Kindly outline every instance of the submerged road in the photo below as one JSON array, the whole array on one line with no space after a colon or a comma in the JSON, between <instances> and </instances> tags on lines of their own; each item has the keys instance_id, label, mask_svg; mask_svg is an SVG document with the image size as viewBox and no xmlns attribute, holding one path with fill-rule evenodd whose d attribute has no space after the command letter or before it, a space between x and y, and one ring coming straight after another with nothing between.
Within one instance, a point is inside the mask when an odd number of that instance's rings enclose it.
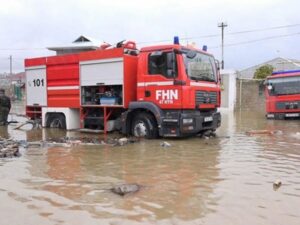
<instances>
[{"instance_id":1,"label":"submerged road","mask_svg":"<svg viewBox=\"0 0 300 225\"><path fill-rule=\"evenodd\" d=\"M298 225L300 220L300 120L280 121L265 120L263 113L238 112L234 114L224 112L222 116L222 126L217 132L217 138L205 139L198 138L146 140L122 146L76 146L69 148L59 147L30 148L21 150L22 156L18 158L0 159L0 206L1 224L17 225L22 224L70 224L74 225L90 224L222 224L226 225L265 224L279 225L283 224ZM54 139L66 136L82 138L88 135L47 129L40 130L16 131L11 124L7 129L0 127L0 136L33 141L52 138ZM116 195L109 190L114 186L123 183L137 183L144 187L134 194L123 196ZM281 130L272 134L245 134L251 130ZM273 189L273 183L278 180L283 184L277 189ZM163 141L170 143L170 147L161 147ZM93 135L102 140L105 137Z\"/></svg>"}]
</instances>

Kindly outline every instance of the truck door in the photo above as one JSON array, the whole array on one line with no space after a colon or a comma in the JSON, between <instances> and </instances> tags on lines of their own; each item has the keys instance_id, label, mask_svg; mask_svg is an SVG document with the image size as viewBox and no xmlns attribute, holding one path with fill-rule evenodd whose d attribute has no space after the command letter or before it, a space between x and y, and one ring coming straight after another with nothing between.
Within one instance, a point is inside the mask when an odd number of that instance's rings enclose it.
<instances>
[{"instance_id":1,"label":"truck door","mask_svg":"<svg viewBox=\"0 0 300 225\"><path fill-rule=\"evenodd\" d=\"M26 68L26 87L27 105L30 106L47 106L47 85L46 80L47 82L46 75L46 66L39 66L35 67L30 67Z\"/></svg>"},{"instance_id":2,"label":"truck door","mask_svg":"<svg viewBox=\"0 0 300 225\"><path fill-rule=\"evenodd\" d=\"M181 99L182 91L182 86L178 85L174 85L174 83L178 77L178 73L176 55L173 51L161 52L163 51L156 51L148 54L146 62L147 62L147 71L144 75L144 84L143 82L144 90L144 100L152 102L156 104L163 109L182 109L182 97Z\"/></svg>"}]
</instances>

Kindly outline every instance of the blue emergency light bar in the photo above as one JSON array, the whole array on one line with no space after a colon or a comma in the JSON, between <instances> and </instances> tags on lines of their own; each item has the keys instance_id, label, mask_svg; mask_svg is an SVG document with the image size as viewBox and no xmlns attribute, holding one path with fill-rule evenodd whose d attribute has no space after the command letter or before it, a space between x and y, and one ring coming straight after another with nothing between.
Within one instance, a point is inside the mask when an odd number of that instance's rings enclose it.
<instances>
[{"instance_id":1,"label":"blue emergency light bar","mask_svg":"<svg viewBox=\"0 0 300 225\"><path fill-rule=\"evenodd\" d=\"M297 73L300 72L300 70L288 70L286 71L277 71L272 73L272 75L285 74L293 73Z\"/></svg>"},{"instance_id":2,"label":"blue emergency light bar","mask_svg":"<svg viewBox=\"0 0 300 225\"><path fill-rule=\"evenodd\" d=\"M179 46L179 37L178 36L174 36L174 44L178 44Z\"/></svg>"}]
</instances>

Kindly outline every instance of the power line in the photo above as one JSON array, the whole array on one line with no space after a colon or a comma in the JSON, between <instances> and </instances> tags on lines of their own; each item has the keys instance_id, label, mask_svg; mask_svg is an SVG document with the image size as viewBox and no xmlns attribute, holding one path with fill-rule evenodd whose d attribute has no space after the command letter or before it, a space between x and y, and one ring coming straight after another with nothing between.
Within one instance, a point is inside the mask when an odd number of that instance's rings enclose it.
<instances>
[{"instance_id":1,"label":"power line","mask_svg":"<svg viewBox=\"0 0 300 225\"><path fill-rule=\"evenodd\" d=\"M0 51L24 51L39 50L48 50L45 48L0 48Z\"/></svg>"},{"instance_id":2,"label":"power line","mask_svg":"<svg viewBox=\"0 0 300 225\"><path fill-rule=\"evenodd\" d=\"M224 47L228 47L242 45L253 43L266 40L276 39L284 37L288 37L293 36L300 35L300 32L296 32L298 33L287 34L285 35L280 35L265 37L266 38L257 39L241 42L233 43L224 45ZM220 46L214 46L210 47L210 49L213 49L220 48Z\"/></svg>"},{"instance_id":3,"label":"power line","mask_svg":"<svg viewBox=\"0 0 300 225\"><path fill-rule=\"evenodd\" d=\"M235 32L232 32L225 35L228 35L243 34L247 33L258 32L269 30L273 30L287 28L300 26L300 24L291 24L291 25L275 26L276 27L262 28L250 30L247 30Z\"/></svg>"},{"instance_id":4,"label":"power line","mask_svg":"<svg viewBox=\"0 0 300 225\"><path fill-rule=\"evenodd\" d=\"M300 24L291 24L289 25L275 26L273 27L263 28L248 30L239 31L226 33L226 35L236 35L249 33L260 32L271 30L281 29L286 28L296 27L300 26ZM220 34L212 34L208 35L205 35L189 37L184 37L180 39L182 40L189 40L205 38L220 37ZM152 41L142 42L138 42L137 44L155 43L162 42L166 42L170 41L170 39L167 39L163 40Z\"/></svg>"},{"instance_id":5,"label":"power line","mask_svg":"<svg viewBox=\"0 0 300 225\"><path fill-rule=\"evenodd\" d=\"M12 60L15 61L22 60L25 58L15 58L15 56ZM9 57L0 57L0 60L9 60Z\"/></svg>"},{"instance_id":6,"label":"power line","mask_svg":"<svg viewBox=\"0 0 300 225\"><path fill-rule=\"evenodd\" d=\"M287 28L300 26L300 24L290 24L292 25L274 26L276 27L263 28L248 30L239 31L226 33L226 35L233 35L244 34L248 33L261 32L271 30L273 30ZM192 37L187 38L189 39L196 39L203 38L218 37L221 35L219 34L211 34L213 35L198 36Z\"/></svg>"}]
</instances>

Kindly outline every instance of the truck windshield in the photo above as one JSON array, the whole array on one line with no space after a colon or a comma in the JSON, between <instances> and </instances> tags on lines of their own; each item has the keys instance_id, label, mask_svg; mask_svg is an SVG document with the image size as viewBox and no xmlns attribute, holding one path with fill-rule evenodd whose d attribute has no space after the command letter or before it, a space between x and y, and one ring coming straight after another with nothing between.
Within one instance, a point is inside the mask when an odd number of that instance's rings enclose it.
<instances>
[{"instance_id":1,"label":"truck windshield","mask_svg":"<svg viewBox=\"0 0 300 225\"><path fill-rule=\"evenodd\" d=\"M267 85L269 92L270 95L285 95L296 94L300 94L300 76L294 76L292 77L285 77L270 79L267 81Z\"/></svg>"},{"instance_id":2,"label":"truck windshield","mask_svg":"<svg viewBox=\"0 0 300 225\"><path fill-rule=\"evenodd\" d=\"M191 58L187 57L187 53L183 53L184 62L185 66L186 73L189 77L191 80L202 81L210 81L217 82L215 61L213 57L199 52L197 52L195 56L196 57Z\"/></svg>"}]
</instances>

